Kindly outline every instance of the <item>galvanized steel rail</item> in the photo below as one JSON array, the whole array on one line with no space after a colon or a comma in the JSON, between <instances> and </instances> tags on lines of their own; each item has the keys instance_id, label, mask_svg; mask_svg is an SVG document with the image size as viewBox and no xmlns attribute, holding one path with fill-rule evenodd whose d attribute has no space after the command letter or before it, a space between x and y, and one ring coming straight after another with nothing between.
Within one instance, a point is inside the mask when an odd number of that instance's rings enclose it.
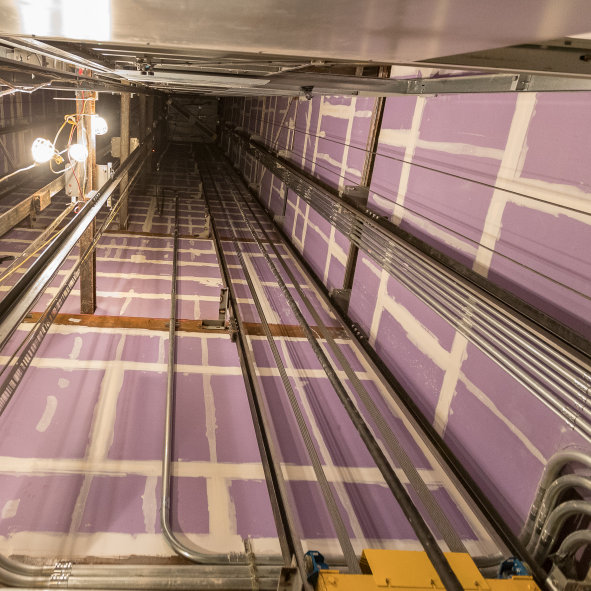
<instances>
[{"instance_id":1,"label":"galvanized steel rail","mask_svg":"<svg viewBox=\"0 0 591 591\"><path fill-rule=\"evenodd\" d=\"M343 406L407 519L413 529L446 589L450 591L461 591L462 587L451 567L426 523L368 427L319 344L317 339L287 287L281 275L265 249L235 196L232 197L248 230L268 264L290 308L297 320ZM256 292L245 268L245 275L256 305ZM297 420L303 438L306 442L306 433L302 426L303 421ZM274 358L280 371L283 365L277 352ZM263 324L266 322L260 304L257 308ZM273 351L273 337L265 331L270 345ZM241 253L236 240L233 241L242 264ZM233 228L232 220L227 216L228 220ZM286 390L289 396L289 389L286 385ZM297 410L292 403L292 410ZM324 500L329 504L329 498ZM314 459L310 453L313 464Z\"/></svg>"}]
</instances>

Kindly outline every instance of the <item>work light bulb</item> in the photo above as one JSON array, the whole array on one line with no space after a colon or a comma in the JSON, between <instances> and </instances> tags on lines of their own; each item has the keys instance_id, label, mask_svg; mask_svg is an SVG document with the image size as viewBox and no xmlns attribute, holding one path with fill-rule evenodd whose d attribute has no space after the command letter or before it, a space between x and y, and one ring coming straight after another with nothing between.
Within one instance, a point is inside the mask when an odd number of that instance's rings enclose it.
<instances>
[{"instance_id":1,"label":"work light bulb","mask_svg":"<svg viewBox=\"0 0 591 591\"><path fill-rule=\"evenodd\" d=\"M53 144L49 140L42 138L36 138L32 145L32 155L35 162L40 163L44 163L49 161L53 156L55 152Z\"/></svg>"},{"instance_id":2,"label":"work light bulb","mask_svg":"<svg viewBox=\"0 0 591 591\"><path fill-rule=\"evenodd\" d=\"M91 121L92 130L95 135L102 135L106 134L108 130L108 126L106 120L102 117L98 115L93 115Z\"/></svg>"},{"instance_id":3,"label":"work light bulb","mask_svg":"<svg viewBox=\"0 0 591 591\"><path fill-rule=\"evenodd\" d=\"M84 162L88 156L88 150L86 146L82 144L74 144L70 146L68 153L70 158L78 162Z\"/></svg>"}]
</instances>

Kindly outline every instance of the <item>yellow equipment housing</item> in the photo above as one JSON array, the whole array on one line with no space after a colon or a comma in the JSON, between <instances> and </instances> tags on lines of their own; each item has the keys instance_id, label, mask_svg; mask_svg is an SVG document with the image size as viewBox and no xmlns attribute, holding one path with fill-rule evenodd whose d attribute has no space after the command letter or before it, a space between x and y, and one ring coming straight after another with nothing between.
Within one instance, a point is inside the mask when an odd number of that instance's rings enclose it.
<instances>
[{"instance_id":1,"label":"yellow equipment housing","mask_svg":"<svg viewBox=\"0 0 591 591\"><path fill-rule=\"evenodd\" d=\"M368 574L345 574L332 570L320 570L315 591L372 591L388 589L396 589L400 591L432 591L436 589L445 589L425 552L418 551L377 550L365 549L362 554L361 565L362 571ZM531 576L517 576L507 579L485 579L476 566L469 554L463 553L446 552L445 556L465 591L541 591Z\"/></svg>"}]
</instances>

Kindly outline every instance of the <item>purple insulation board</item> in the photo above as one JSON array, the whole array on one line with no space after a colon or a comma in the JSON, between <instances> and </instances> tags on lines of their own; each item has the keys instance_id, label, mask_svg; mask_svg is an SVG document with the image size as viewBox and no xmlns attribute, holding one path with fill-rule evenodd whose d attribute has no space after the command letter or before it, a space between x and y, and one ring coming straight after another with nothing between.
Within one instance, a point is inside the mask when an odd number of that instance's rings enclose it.
<instances>
[{"instance_id":1,"label":"purple insulation board","mask_svg":"<svg viewBox=\"0 0 591 591\"><path fill-rule=\"evenodd\" d=\"M72 316L68 323L53 326L4 414L0 418L0 553L48 558L119 557L142 555L167 557L174 554L161 535L159 506L168 348L168 331L133 328L96 328L78 324L79 296L76 288L61 311ZM251 537L256 555L281 555L236 347L227 334L179 332L177 337L175 430L172 493L172 526L182 539L209 552L242 552L244 538ZM371 547L419 549L419 544L342 407L305 338L281 335L275 340L356 551ZM168 194L160 217L158 195L150 188L133 193L130 205L130 232L109 232L102 237L97 250L97 314L121 317L168 318L172 261L171 198ZM287 485L289 499L305 548L318 549L332 558L340 552L320 491L266 341L253 334L249 338ZM338 338L339 347L391 428L395 429L413 461L471 552L478 555L494 552L494 544L352 340ZM187 320L217 318L221 279L212 241L203 237L203 205L198 188L181 196L182 236L179 246L178 317ZM250 322L260 321L231 237L239 238L238 245L269 323L293 325L297 321L282 297L276 281L236 207L228 206L226 212L213 202L210 209L218 224L242 316ZM338 321L284 247L278 250L326 326L337 327ZM20 226L0 242L1 249L22 250L40 231ZM32 324L22 324L1 354L5 365ZM66 274L63 270L37 305L40 311ZM222 197L227 198L233 191L220 180ZM343 370L339 370L346 387L356 396ZM63 268L71 268L78 253L73 252ZM331 232L319 219L318 226L323 234ZM324 341L320 341L335 364L335 357ZM332 237L347 252L342 236ZM323 256L337 262L326 247ZM329 276L337 272L325 261ZM309 323L315 319L305 310Z\"/></svg>"},{"instance_id":2,"label":"purple insulation board","mask_svg":"<svg viewBox=\"0 0 591 591\"><path fill-rule=\"evenodd\" d=\"M591 189L587 160L591 124L587 93L489 94L388 97L385 104L369 195L370 208L588 338L591 334ZM545 463L554 452L576 443L589 450L591 445L493 361L463 337L452 326L361 252L356 267L349 314L369 336L370 343L517 533L526 516ZM224 118L263 138L265 144L335 189L360 182L367 151L373 98L317 97L311 99L226 99L223 103ZM223 145L235 155L240 154L243 173L259 190L261 202L277 216L285 209L282 227L327 289L341 288L349 245L321 216L250 158L228 134ZM512 457L511 468L501 459Z\"/></svg>"}]
</instances>

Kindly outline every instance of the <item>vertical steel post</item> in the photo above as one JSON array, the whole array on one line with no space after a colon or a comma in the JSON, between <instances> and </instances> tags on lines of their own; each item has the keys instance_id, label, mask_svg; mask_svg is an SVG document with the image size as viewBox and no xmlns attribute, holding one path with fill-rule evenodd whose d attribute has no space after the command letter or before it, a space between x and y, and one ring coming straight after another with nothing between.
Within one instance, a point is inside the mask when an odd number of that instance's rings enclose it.
<instances>
[{"instance_id":1,"label":"vertical steel post","mask_svg":"<svg viewBox=\"0 0 591 591\"><path fill-rule=\"evenodd\" d=\"M374 106L372 117L366 148L366 156L360 184L369 188L372 178L375 159L378 144L386 98L384 97L377 97ZM358 247L351 243L345 267L345 272L343 282L343 290L348 290L352 289L357 260L358 254ZM382 66L379 71L378 78L388 78L390 75L390 66Z\"/></svg>"},{"instance_id":2,"label":"vertical steel post","mask_svg":"<svg viewBox=\"0 0 591 591\"><path fill-rule=\"evenodd\" d=\"M79 166L79 170L84 171L81 175L80 181L82 190L81 201L87 201L90 192L97 189L96 150L96 139L92 127L91 119L95 112L95 102L97 98L97 92L79 91L76 94L76 103L77 111L80 115L78 118L77 141L87 147L88 154L84 168ZM82 314L93 314L96 308L96 252L94 248L88 258L80 264L80 301ZM79 247L80 253L84 253L93 242L95 234L95 220L93 220L80 238Z\"/></svg>"},{"instance_id":3,"label":"vertical steel post","mask_svg":"<svg viewBox=\"0 0 591 591\"><path fill-rule=\"evenodd\" d=\"M122 92L121 97L120 130L120 163L123 163L128 157L130 150L130 111L131 95L127 92ZM124 174L120 186L120 199L122 203L119 214L119 230L126 230L128 225L128 175Z\"/></svg>"}]
</instances>

